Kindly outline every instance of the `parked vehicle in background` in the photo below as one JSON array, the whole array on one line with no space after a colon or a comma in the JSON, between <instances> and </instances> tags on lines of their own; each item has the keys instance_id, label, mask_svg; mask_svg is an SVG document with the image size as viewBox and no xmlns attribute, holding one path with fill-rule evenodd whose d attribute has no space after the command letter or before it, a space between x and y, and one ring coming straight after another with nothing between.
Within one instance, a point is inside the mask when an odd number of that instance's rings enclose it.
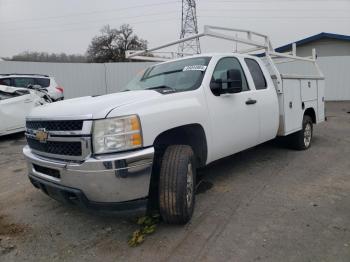
<instances>
[{"instance_id":1,"label":"parked vehicle in background","mask_svg":"<svg viewBox=\"0 0 350 262\"><path fill-rule=\"evenodd\" d=\"M32 86L37 85L47 90L48 93L52 100L53 101L58 101L64 99L64 88L58 85L54 78L47 75L35 74L16 74L0 74L0 85L4 85L23 88L27 88L30 84Z\"/></svg>"},{"instance_id":2,"label":"parked vehicle in background","mask_svg":"<svg viewBox=\"0 0 350 262\"><path fill-rule=\"evenodd\" d=\"M0 136L24 131L25 127L25 118L31 110L33 108L50 102L52 100L47 95L47 91L37 87L32 87L31 89L25 88L19 88L1 85L0 86Z\"/></svg>"},{"instance_id":3,"label":"parked vehicle in background","mask_svg":"<svg viewBox=\"0 0 350 262\"><path fill-rule=\"evenodd\" d=\"M47 103L51 103L54 102L54 101L51 96L50 96L48 91L44 88L43 88L39 85L28 85L27 88L28 89L32 91L35 94L41 98L42 98L43 101Z\"/></svg>"},{"instance_id":4,"label":"parked vehicle in background","mask_svg":"<svg viewBox=\"0 0 350 262\"><path fill-rule=\"evenodd\" d=\"M28 161L29 177L32 184L53 198L82 207L99 211L144 212L155 202L165 223L184 224L191 219L195 203L196 169L223 158L280 136L288 136L293 147L299 150L306 150L312 145L313 125L324 121L324 78L317 65L315 52L311 58L298 57L294 54L282 54L274 52L268 37L260 34L242 30L237 31L248 34L246 39L235 37L237 30L220 29L226 31L233 31L233 36L215 32L215 27L206 27L204 33L192 37L212 36L244 43L254 47L247 50L264 50L266 55L263 59L245 53L229 53L201 54L168 61L149 67L126 86L123 92L108 95L84 97L55 103L36 109L27 117L26 134L28 145L22 150ZM285 74L278 70L278 64L302 61L310 64L315 70L315 74ZM128 57L153 60L165 58L149 56L147 50L134 53ZM189 39L184 39L163 46L170 46ZM252 37L262 39L253 41Z\"/></svg>"}]
</instances>

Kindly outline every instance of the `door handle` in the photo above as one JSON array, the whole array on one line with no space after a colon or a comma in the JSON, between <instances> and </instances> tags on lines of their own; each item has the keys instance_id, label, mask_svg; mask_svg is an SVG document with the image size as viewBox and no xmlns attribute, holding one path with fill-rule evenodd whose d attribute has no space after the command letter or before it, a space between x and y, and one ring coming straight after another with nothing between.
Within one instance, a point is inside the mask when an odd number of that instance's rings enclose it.
<instances>
[{"instance_id":1,"label":"door handle","mask_svg":"<svg viewBox=\"0 0 350 262\"><path fill-rule=\"evenodd\" d=\"M252 105L257 103L257 100L249 99L245 102L247 106L248 105Z\"/></svg>"},{"instance_id":2,"label":"door handle","mask_svg":"<svg viewBox=\"0 0 350 262\"><path fill-rule=\"evenodd\" d=\"M29 103L33 101L31 99L27 99L23 101L25 102L23 103Z\"/></svg>"}]
</instances>

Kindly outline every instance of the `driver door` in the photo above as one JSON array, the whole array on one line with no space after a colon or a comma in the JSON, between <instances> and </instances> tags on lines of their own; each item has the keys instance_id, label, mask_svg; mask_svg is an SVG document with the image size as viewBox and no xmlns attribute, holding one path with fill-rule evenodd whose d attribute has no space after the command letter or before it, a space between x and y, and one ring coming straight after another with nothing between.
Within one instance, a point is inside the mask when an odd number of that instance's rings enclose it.
<instances>
[{"instance_id":1,"label":"driver door","mask_svg":"<svg viewBox=\"0 0 350 262\"><path fill-rule=\"evenodd\" d=\"M239 60L234 57L226 57L220 59L217 63L213 73L211 81L217 81L221 79L224 82L227 80L227 71L232 69L240 71L242 79L242 91L238 93L228 94L214 95L209 86L209 93L207 96L209 112L210 112L212 135L212 141L215 151L214 155L216 159L231 155L248 148L254 146L258 143L259 131L259 115L255 89L250 89L243 69ZM222 89L227 88L227 84L228 83L223 83Z\"/></svg>"}]
</instances>

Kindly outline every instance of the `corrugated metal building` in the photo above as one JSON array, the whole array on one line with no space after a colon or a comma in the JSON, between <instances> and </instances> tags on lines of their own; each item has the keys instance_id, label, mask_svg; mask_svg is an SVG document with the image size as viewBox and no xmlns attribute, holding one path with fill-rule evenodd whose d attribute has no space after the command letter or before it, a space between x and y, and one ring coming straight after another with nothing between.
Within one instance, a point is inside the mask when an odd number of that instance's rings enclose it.
<instances>
[{"instance_id":1,"label":"corrugated metal building","mask_svg":"<svg viewBox=\"0 0 350 262\"><path fill-rule=\"evenodd\" d=\"M350 36L327 33L321 33L295 42L297 47L296 52L298 56L310 56L314 47L316 50L318 59L318 63L326 78L326 100L330 101L343 100L350 100L350 75L349 71L350 65ZM276 48L277 52L288 52L292 50L292 43Z\"/></svg>"}]
</instances>

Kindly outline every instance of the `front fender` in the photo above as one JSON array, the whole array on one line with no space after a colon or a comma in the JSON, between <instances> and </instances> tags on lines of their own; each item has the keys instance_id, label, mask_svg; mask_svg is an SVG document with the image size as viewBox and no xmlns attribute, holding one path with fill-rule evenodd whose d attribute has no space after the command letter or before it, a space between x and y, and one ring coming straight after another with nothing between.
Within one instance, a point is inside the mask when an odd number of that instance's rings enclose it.
<instances>
[{"instance_id":1,"label":"front fender","mask_svg":"<svg viewBox=\"0 0 350 262\"><path fill-rule=\"evenodd\" d=\"M124 115L137 114L140 118L142 129L144 147L152 146L157 136L165 131L173 128L190 124L200 124L206 132L208 148L209 150L211 143L210 128L205 96L202 88L199 89L191 91L163 95L150 100L140 102L124 106L117 108L110 113L108 117L120 116ZM208 151L208 158L210 152Z\"/></svg>"}]
</instances>

